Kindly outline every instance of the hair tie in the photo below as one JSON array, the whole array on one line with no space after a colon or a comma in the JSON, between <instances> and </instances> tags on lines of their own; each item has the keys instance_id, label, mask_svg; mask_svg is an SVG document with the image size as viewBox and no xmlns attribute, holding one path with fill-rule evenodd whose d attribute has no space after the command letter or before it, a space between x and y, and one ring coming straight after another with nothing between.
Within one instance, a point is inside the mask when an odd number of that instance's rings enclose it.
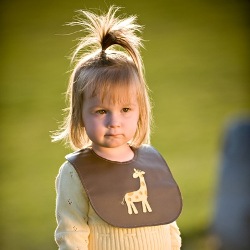
<instances>
[{"instance_id":1,"label":"hair tie","mask_svg":"<svg viewBox=\"0 0 250 250\"><path fill-rule=\"evenodd\" d=\"M107 59L106 55L106 51L103 49L102 48L100 56L102 60L106 61Z\"/></svg>"}]
</instances>

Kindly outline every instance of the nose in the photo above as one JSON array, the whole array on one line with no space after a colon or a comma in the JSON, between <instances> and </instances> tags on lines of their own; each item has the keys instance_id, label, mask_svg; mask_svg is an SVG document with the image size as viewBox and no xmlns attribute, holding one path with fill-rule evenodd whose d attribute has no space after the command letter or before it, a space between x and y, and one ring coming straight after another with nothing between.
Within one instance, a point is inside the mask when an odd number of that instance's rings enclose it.
<instances>
[{"instance_id":1,"label":"nose","mask_svg":"<svg viewBox=\"0 0 250 250\"><path fill-rule=\"evenodd\" d=\"M113 128L120 127L120 118L118 114L115 114L113 113L109 115L108 122L108 126L109 128Z\"/></svg>"}]
</instances>

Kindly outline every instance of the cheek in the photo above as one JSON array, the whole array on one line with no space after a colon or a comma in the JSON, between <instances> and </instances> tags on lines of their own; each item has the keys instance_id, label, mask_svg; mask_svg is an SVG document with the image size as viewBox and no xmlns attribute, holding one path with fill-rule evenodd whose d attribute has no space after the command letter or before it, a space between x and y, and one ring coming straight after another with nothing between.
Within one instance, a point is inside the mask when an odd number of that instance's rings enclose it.
<instances>
[{"instance_id":1,"label":"cheek","mask_svg":"<svg viewBox=\"0 0 250 250\"><path fill-rule=\"evenodd\" d=\"M96 123L91 119L84 119L84 126L86 130L87 131L91 131L95 129L96 125Z\"/></svg>"},{"instance_id":2,"label":"cheek","mask_svg":"<svg viewBox=\"0 0 250 250\"><path fill-rule=\"evenodd\" d=\"M102 128L101 122L97 119L93 119L92 117L86 117L84 124L85 129L87 134L89 135L93 135L98 134L99 130L100 132Z\"/></svg>"},{"instance_id":3,"label":"cheek","mask_svg":"<svg viewBox=\"0 0 250 250\"><path fill-rule=\"evenodd\" d=\"M139 115L135 114L132 116L134 117L130 117L132 118L128 121L128 125L130 125L132 130L136 130L138 126L139 119Z\"/></svg>"},{"instance_id":4,"label":"cheek","mask_svg":"<svg viewBox=\"0 0 250 250\"><path fill-rule=\"evenodd\" d=\"M89 124L91 123L87 122L85 124L85 130L87 135L91 141L95 140L96 137L98 137L98 133L97 132L98 130L94 124Z\"/></svg>"}]
</instances>

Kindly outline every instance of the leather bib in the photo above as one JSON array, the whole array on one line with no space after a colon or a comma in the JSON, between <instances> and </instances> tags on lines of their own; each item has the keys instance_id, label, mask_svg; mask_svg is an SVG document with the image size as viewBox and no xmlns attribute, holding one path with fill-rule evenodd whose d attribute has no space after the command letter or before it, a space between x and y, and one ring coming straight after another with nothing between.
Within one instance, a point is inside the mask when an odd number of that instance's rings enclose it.
<instances>
[{"instance_id":1,"label":"leather bib","mask_svg":"<svg viewBox=\"0 0 250 250\"><path fill-rule=\"evenodd\" d=\"M134 153L134 157L131 161L125 162L120 162L110 161L99 156L90 148L84 149L68 155L65 157L74 167L78 174L92 206L95 211L104 221L113 226L123 228L130 228L168 224L176 220L180 215L182 208L182 200L180 191L165 161L159 153L152 146L144 145L137 149L133 148Z\"/></svg>"}]
</instances>

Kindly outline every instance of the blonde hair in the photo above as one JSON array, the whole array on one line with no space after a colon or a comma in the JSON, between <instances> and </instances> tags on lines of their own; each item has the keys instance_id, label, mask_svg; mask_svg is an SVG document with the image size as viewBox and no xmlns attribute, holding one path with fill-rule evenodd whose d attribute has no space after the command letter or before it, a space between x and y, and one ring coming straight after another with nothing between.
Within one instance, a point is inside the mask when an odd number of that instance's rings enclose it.
<instances>
[{"instance_id":1,"label":"blonde hair","mask_svg":"<svg viewBox=\"0 0 250 250\"><path fill-rule=\"evenodd\" d=\"M115 15L119 8L111 6L107 13L99 16L91 12L80 10L80 14L75 22L70 24L77 25L83 26L88 35L82 38L73 54L72 59L76 63L70 78L67 93L67 99L69 103L68 113L60 129L52 136L53 141L64 140L71 145L72 149L80 149L89 146L91 143L86 133L82 119L82 112L84 97L84 93L92 96L98 95L103 99L107 94L116 98L115 91L120 87L135 87L139 106L139 117L137 130L130 144L135 147L139 147L141 144L150 142L151 108L148 92L148 88L145 82L143 65L139 49L142 47L141 38L135 34L141 31L141 26L135 23L136 17L132 16L125 18L116 17ZM109 49L112 45L113 49Z\"/></svg>"}]
</instances>

